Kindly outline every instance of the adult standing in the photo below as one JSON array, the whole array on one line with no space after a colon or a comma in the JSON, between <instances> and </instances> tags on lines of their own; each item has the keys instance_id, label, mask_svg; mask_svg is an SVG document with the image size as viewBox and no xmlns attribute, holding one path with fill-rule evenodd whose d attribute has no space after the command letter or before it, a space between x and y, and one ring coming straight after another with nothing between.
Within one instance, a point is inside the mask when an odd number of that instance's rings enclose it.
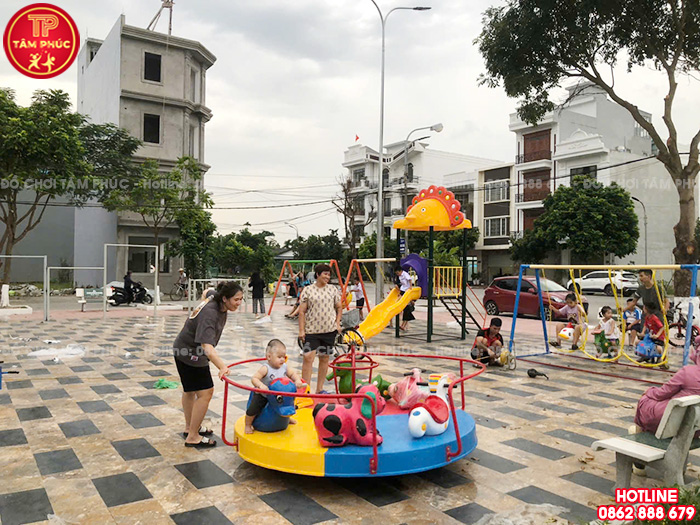
<instances>
[{"instance_id":1,"label":"adult standing","mask_svg":"<svg viewBox=\"0 0 700 525\"><path fill-rule=\"evenodd\" d=\"M177 368L183 387L182 403L185 419L186 438L185 445L189 447L206 448L215 446L216 442L208 437L212 434L212 430L202 428L202 424L214 391L214 387L209 365L211 361L219 370L219 380L230 372L223 360L218 355L215 348L218 343L226 323L228 312L237 310L243 299L241 286L234 282L226 282L218 286L215 294L197 307L189 317L174 343L174 355Z\"/></svg>"},{"instance_id":2,"label":"adult standing","mask_svg":"<svg viewBox=\"0 0 700 525\"><path fill-rule=\"evenodd\" d=\"M259 272L253 272L249 280L248 288L252 288L253 312L258 318L258 306L259 308L260 314L265 314L264 292L265 282L260 276Z\"/></svg>"},{"instance_id":3,"label":"adult standing","mask_svg":"<svg viewBox=\"0 0 700 525\"><path fill-rule=\"evenodd\" d=\"M634 293L632 297L632 301L627 303L626 311L633 311L638 305L640 298L643 305L647 307L651 313L662 319L661 304L659 300L659 295L664 305L664 309L667 311L670 303L663 290L663 286L659 286L657 295L657 288L654 284L652 269L643 269L639 271L639 280L641 284ZM641 324L645 324L643 318Z\"/></svg>"},{"instance_id":4,"label":"adult standing","mask_svg":"<svg viewBox=\"0 0 700 525\"><path fill-rule=\"evenodd\" d=\"M321 393L323 387L328 368L329 356L334 347L336 336L341 330L342 305L340 292L337 287L329 284L331 277L331 267L326 264L318 264L315 268L315 282L305 287L300 295L299 318L299 338L303 353L302 378L310 386L313 369L313 364L317 353L319 358L317 387L315 393Z\"/></svg>"}]
</instances>

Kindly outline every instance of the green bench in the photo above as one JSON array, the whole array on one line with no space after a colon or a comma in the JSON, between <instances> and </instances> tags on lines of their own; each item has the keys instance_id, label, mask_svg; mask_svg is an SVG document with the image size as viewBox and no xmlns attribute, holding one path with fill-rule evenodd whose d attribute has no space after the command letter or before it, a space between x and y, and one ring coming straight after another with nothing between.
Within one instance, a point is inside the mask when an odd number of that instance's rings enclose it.
<instances>
[{"instance_id":1,"label":"green bench","mask_svg":"<svg viewBox=\"0 0 700 525\"><path fill-rule=\"evenodd\" d=\"M684 475L689 451L700 447L700 439L694 439L694 435L700 424L700 396L696 395L672 399L667 406L655 435L647 432L595 441L592 445L593 450L613 450L616 454L616 488L630 488L633 462L639 462L662 471L665 486L684 485Z\"/></svg>"},{"instance_id":2,"label":"green bench","mask_svg":"<svg viewBox=\"0 0 700 525\"><path fill-rule=\"evenodd\" d=\"M96 293L95 289L88 289L90 290L87 294L85 288L76 288L75 293L78 303L81 307L81 312L85 312L85 305L89 303L102 303L103 301L101 291Z\"/></svg>"}]
</instances>

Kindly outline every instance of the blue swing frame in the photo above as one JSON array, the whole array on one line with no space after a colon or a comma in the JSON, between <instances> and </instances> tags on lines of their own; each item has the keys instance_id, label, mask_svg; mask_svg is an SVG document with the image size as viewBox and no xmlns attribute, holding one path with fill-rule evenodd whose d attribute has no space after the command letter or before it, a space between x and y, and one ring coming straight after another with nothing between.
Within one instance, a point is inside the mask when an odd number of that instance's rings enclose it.
<instances>
[{"instance_id":1,"label":"blue swing frame","mask_svg":"<svg viewBox=\"0 0 700 525\"><path fill-rule=\"evenodd\" d=\"M552 353L549 348L547 326L547 319L545 315L541 285L540 272L543 269L571 268L571 266L553 265L537 265L521 264L520 266L513 315L513 320L510 333L509 350L513 354L515 342L515 334L523 276L528 269L534 269L537 288L540 317L542 321L545 351L541 353L526 354L518 357L528 357L546 355ZM691 341L693 317L693 299L696 295L699 264L684 264L682 265L665 265L660 267L636 265L632 266L577 266L573 268L596 270L613 268L618 269L680 269L692 271L691 279L690 298L689 302L683 358L683 366L688 365L689 351Z\"/></svg>"}]
</instances>

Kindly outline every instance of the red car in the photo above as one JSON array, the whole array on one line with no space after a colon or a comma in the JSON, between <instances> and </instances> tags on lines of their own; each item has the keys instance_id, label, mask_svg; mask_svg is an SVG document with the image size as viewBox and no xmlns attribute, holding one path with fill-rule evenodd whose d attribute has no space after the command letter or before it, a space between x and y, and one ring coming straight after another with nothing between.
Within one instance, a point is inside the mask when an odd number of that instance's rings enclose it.
<instances>
[{"instance_id":1,"label":"red car","mask_svg":"<svg viewBox=\"0 0 700 525\"><path fill-rule=\"evenodd\" d=\"M483 304L489 316L494 316L504 312L513 312L514 308L518 281L518 276L496 277L484 292ZM540 316L538 295L535 276L523 276L518 311L520 315ZM554 307L559 308L565 305L565 296L570 293L567 289L553 281L541 277L540 281L543 287L542 298L546 316L549 309L550 301ZM584 310L588 312L588 300L582 296L582 303ZM553 318L565 320L565 317L555 313Z\"/></svg>"}]
</instances>

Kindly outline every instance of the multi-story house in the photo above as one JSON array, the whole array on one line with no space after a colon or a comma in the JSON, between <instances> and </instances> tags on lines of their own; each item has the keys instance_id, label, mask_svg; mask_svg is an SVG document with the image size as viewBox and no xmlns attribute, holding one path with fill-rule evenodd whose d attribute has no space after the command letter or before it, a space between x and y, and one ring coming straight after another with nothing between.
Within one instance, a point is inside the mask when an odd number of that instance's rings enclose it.
<instances>
[{"instance_id":1,"label":"multi-story house","mask_svg":"<svg viewBox=\"0 0 700 525\"><path fill-rule=\"evenodd\" d=\"M649 219L647 233L645 237L642 205L637 203L640 237L636 253L613 262L620 264L645 264L645 252L649 263L668 263L672 261L672 228L678 219L677 192L662 164L652 157L655 153L651 140L643 128L635 122L626 110L610 100L600 88L588 83L570 87L568 101L547 114L535 126L524 122L515 113L510 116L510 130L516 134L517 151L511 195L513 202L511 228L514 237L520 238L524 231L531 229L535 221L543 212L543 199L562 185L568 185L574 175L586 175L605 184L615 182L628 190L636 201L644 204ZM570 255L564 251L561 258L552 261L568 264ZM643 113L646 119L651 119L651 114ZM630 225L618 225L624 229Z\"/></svg>"},{"instance_id":2,"label":"multi-story house","mask_svg":"<svg viewBox=\"0 0 700 525\"><path fill-rule=\"evenodd\" d=\"M401 142L386 145L383 174L384 222L383 226L386 236L392 235L391 228L394 221L404 216L407 207L418 191L431 185L444 185L448 182L466 190L461 192L467 195L468 181L463 180L462 175L473 172L481 167L495 164L500 161L429 149L428 143L420 141ZM360 210L357 220L358 224L365 224L369 213L376 212L379 176L379 157L376 151L359 143L345 150L343 166L347 169L352 188L352 194L356 200L356 209ZM359 238L377 231L377 221L372 221L357 232Z\"/></svg>"},{"instance_id":3,"label":"multi-story house","mask_svg":"<svg viewBox=\"0 0 700 525\"><path fill-rule=\"evenodd\" d=\"M195 158L205 173L209 168L204 161L204 129L212 114L206 103L206 72L216 59L200 42L127 25L122 14L104 40L87 39L77 58L78 82L77 111L85 115L94 123L111 123L123 128L143 142L133 160L139 164L148 158L155 159L163 171L171 170L178 158L189 155ZM20 255L48 255L49 266L70 266L99 267L103 266L103 247L105 243L154 245L154 235L134 213L109 213L98 205L77 210L69 206L48 208L38 226L16 246L14 253ZM134 272L134 279L149 285L154 281L149 267L155 263L155 248L112 249L108 253L108 280L119 279L130 269ZM29 260L29 264L13 265L12 280L42 280L40 264ZM181 260L167 260L161 248L160 267L162 283L174 282ZM77 284L102 286L102 271L74 271L74 280ZM158 244L162 247L179 232L171 226L160 234Z\"/></svg>"},{"instance_id":4,"label":"multi-story house","mask_svg":"<svg viewBox=\"0 0 700 525\"><path fill-rule=\"evenodd\" d=\"M112 123L124 129L144 143L134 155L134 162L141 163L148 159L155 159L162 171L169 171L174 167L178 158L188 155L196 159L204 173L210 167L204 163L204 126L213 116L206 104L206 72L216 58L199 42L127 25L122 14L104 40L87 39L78 56L78 111L97 123ZM76 211L75 232L75 260L77 266L102 265L102 242L154 246L154 235L137 214L129 212L114 214L95 208ZM155 263L155 248L129 248L111 252L110 274L120 277L129 269L133 271L135 280L150 281L149 270ZM175 279L181 260L168 260L162 249L169 240L178 235L177 227L172 225L159 234L159 266L164 283Z\"/></svg>"}]
</instances>

